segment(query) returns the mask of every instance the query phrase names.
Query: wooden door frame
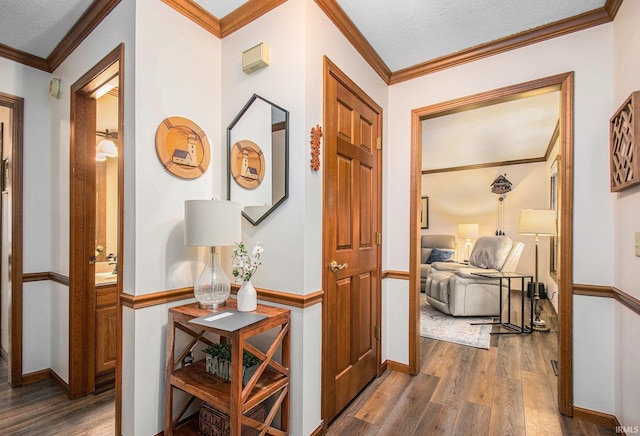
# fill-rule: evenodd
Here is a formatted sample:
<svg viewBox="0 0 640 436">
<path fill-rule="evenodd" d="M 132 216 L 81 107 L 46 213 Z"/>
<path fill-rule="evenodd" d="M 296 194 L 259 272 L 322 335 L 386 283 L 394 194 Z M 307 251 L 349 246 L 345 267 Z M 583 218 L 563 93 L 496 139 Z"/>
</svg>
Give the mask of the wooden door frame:
<svg viewBox="0 0 640 436">
<path fill-rule="evenodd" d="M 329 115 L 328 100 L 328 80 L 332 76 L 371 107 L 379 110 L 378 117 L 378 137 L 382 139 L 382 108 L 359 87 L 326 56 L 323 57 L 323 120 L 325 133 L 332 131 L 330 127 L 334 125 L 333 120 Z M 327 148 L 323 146 L 323 176 L 322 180 L 323 190 L 323 210 L 322 214 L 323 220 L 322 265 L 322 288 L 326 291 L 328 287 L 328 265 L 331 260 L 329 256 L 332 247 L 326 239 L 326 226 L 332 221 L 328 215 L 327 199 L 324 195 L 327 191 L 326 187 L 329 182 L 326 178 L 325 172 L 327 159 L 325 154 Z M 375 285 L 377 289 L 377 304 L 375 320 L 376 326 L 382 327 L 381 318 L 382 295 L 381 286 L 382 280 L 381 276 L 382 270 L 382 246 L 378 244 L 376 265 L 378 272 Z M 376 216 L 378 232 L 382 232 L 382 155 L 378 152 L 377 165 L 378 210 Z M 326 360 L 323 356 L 322 363 L 321 418 L 326 422 L 325 402 L 328 389 L 327 368 Z M 326 301 L 323 305 L 322 322 L 322 351 L 324 357 L 332 354 L 327 338 L 326 330 L 328 319 L 327 306 Z M 381 372 L 381 355 L 382 341 L 379 340 L 376 348 L 376 372 L 379 376 Z"/>
<path fill-rule="evenodd" d="M 70 262 L 69 285 L 69 391 L 71 398 L 81 397 L 94 391 L 95 373 L 95 292 L 87 292 L 95 286 L 95 278 L 86 273 L 89 256 L 95 249 L 92 239 L 82 237 L 91 227 L 91 216 L 95 225 L 95 211 L 86 211 L 86 205 L 91 203 L 90 195 L 95 195 L 95 91 L 103 84 L 117 75 L 119 88 L 118 115 L 118 208 L 118 235 L 117 266 L 119 274 L 122 274 L 123 232 L 124 162 L 124 44 L 120 44 L 71 86 L 70 146 Z M 121 303 L 118 297 L 117 302 L 116 422 L 116 430 L 119 435 L 121 415 L 121 356 L 122 331 Z M 122 294 L 122 279 L 117 280 L 117 295 Z M 94 183 L 85 183 L 89 180 Z"/>
<path fill-rule="evenodd" d="M 11 268 L 10 278 L 11 282 L 11 303 L 9 329 L 9 362 L 8 380 L 11 387 L 22 385 L 23 381 L 23 364 L 22 357 L 23 335 L 23 296 L 22 292 L 23 284 L 23 161 L 24 98 L 18 97 L 0 92 L 0 105 L 10 109 L 10 120 L 12 135 L 12 140 L 9 145 L 12 149 L 12 157 L 10 161 L 9 174 L 11 180 L 12 198 L 11 219 L 12 223 Z"/>
<path fill-rule="evenodd" d="M 419 275 L 420 247 L 418 240 L 420 233 L 420 210 L 422 158 L 422 120 L 459 111 L 461 107 L 482 106 L 492 103 L 511 100 L 517 95 L 528 94 L 534 95 L 544 88 L 555 88 L 560 91 L 560 142 L 561 156 L 559 202 L 559 264 L 558 278 L 559 298 L 559 324 L 558 341 L 559 345 L 558 398 L 559 411 L 566 415 L 572 416 L 573 386 L 572 356 L 573 272 L 573 205 L 574 201 L 573 176 L 573 152 L 574 148 L 573 115 L 574 72 L 569 72 L 432 105 L 412 110 L 410 208 L 410 257 L 409 362 L 410 372 L 415 374 L 419 371 L 420 327 L 420 306 Z"/>
</svg>

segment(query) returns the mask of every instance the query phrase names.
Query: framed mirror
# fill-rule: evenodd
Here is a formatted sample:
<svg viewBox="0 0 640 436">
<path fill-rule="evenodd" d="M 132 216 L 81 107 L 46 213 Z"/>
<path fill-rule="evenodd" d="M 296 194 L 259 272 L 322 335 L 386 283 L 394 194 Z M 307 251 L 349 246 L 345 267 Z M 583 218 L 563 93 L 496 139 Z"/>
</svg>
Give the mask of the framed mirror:
<svg viewBox="0 0 640 436">
<path fill-rule="evenodd" d="M 242 206 L 242 215 L 255 227 L 288 198 L 288 153 L 289 137 L 288 132 L 289 112 L 259 96 L 254 94 L 227 128 L 228 158 L 228 176 L 227 199 L 240 202 Z"/>
</svg>

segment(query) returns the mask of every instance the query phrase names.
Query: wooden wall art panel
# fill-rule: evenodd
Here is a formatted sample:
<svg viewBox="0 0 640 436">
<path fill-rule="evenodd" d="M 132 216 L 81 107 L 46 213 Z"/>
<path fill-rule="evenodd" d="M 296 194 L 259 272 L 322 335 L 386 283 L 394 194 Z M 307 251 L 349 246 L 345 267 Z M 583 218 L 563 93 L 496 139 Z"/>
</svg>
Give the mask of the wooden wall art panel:
<svg viewBox="0 0 640 436">
<path fill-rule="evenodd" d="M 311 128 L 311 157 L 310 166 L 313 171 L 318 171 L 320 167 L 320 161 L 319 157 L 320 153 L 320 139 L 322 136 L 322 131 L 321 126 L 317 125 Z"/>
<path fill-rule="evenodd" d="M 610 120 L 611 192 L 618 192 L 640 183 L 640 112 L 640 91 L 636 91 L 629 96 Z"/>
</svg>

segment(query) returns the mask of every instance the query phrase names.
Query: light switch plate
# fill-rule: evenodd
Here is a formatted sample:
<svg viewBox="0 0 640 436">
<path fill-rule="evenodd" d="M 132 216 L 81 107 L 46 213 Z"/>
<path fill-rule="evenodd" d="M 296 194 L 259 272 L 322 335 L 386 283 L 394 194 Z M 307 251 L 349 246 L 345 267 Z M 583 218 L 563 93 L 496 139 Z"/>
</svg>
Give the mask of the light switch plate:
<svg viewBox="0 0 640 436">
<path fill-rule="evenodd" d="M 635 253 L 636 257 L 640 257 L 640 232 L 636 232 L 635 235 Z"/>
</svg>

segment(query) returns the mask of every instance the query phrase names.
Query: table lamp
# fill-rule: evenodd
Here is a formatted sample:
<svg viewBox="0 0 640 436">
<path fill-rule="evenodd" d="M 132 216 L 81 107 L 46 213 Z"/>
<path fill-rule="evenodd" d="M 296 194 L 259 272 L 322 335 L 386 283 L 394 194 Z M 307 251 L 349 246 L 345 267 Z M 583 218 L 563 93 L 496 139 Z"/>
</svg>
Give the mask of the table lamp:
<svg viewBox="0 0 640 436">
<path fill-rule="evenodd" d="M 231 290 L 230 281 L 221 266 L 218 253 L 216 247 L 233 245 L 241 239 L 241 205 L 237 202 L 218 200 L 186 200 L 185 205 L 185 211 L 184 244 L 188 246 L 202 246 L 210 248 L 204 267 L 194 283 L 194 295 L 201 309 L 211 309 L 224 306 Z"/>
<path fill-rule="evenodd" d="M 535 236 L 535 263 L 534 286 L 534 309 L 535 319 L 532 313 L 532 329 L 538 331 L 549 331 L 550 329 L 546 325 L 545 321 L 540 319 L 541 308 L 539 304 L 540 297 L 538 275 L 538 260 L 539 236 L 553 236 L 557 234 L 556 223 L 556 212 L 553 210 L 539 210 L 529 209 L 521 211 L 519 225 L 519 234 Z"/>
<path fill-rule="evenodd" d="M 476 239 L 479 235 L 479 224 L 458 224 L 458 234 L 460 238 L 466 239 L 465 247 L 466 253 L 464 260 L 464 262 L 468 262 L 470 255 L 471 247 L 472 243 L 471 240 Z"/>
</svg>

